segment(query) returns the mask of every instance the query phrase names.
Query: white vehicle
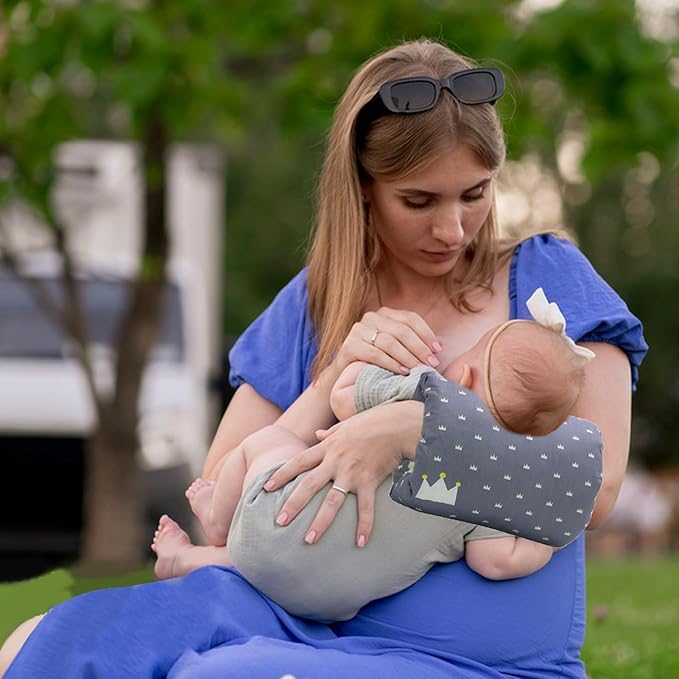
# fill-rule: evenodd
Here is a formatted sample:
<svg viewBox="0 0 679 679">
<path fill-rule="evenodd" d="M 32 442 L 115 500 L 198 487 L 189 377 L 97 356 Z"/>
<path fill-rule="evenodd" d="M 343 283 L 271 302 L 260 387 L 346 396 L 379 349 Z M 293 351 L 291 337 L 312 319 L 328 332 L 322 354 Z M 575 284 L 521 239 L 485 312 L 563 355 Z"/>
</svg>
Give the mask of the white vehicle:
<svg viewBox="0 0 679 679">
<path fill-rule="evenodd" d="M 140 463 L 145 472 L 149 530 L 162 512 L 173 513 L 188 523 L 189 513 L 183 491 L 201 467 L 215 426 L 220 400 L 212 386 L 221 371 L 221 284 L 223 213 L 222 207 L 223 175 L 219 154 L 213 149 L 180 145 L 171 154 L 168 198 L 172 247 L 168 265 L 169 278 L 159 339 L 151 354 L 143 379 L 139 405 Z M 94 410 L 85 376 L 73 352 L 72 343 L 41 310 L 27 285 L 6 269 L 0 269 L 0 445 L 3 474 L 26 498 L 12 507 L 6 499 L 0 529 L 0 579 L 39 571 L 77 555 L 82 513 L 83 449 L 94 424 Z M 111 388 L 114 340 L 127 286 L 138 267 L 140 235 L 139 187 L 135 148 L 125 143 L 78 142 L 62 146 L 57 157 L 59 178 L 54 198 L 68 230 L 68 244 L 76 265 L 85 310 L 95 382 L 102 393 Z M 41 226 L 31 222 L 25 212 L 15 212 L 4 221 L 10 226 L 1 245 L 22 253 L 22 272 L 41 284 L 55 300 L 61 295 L 60 263 Z"/>
</svg>

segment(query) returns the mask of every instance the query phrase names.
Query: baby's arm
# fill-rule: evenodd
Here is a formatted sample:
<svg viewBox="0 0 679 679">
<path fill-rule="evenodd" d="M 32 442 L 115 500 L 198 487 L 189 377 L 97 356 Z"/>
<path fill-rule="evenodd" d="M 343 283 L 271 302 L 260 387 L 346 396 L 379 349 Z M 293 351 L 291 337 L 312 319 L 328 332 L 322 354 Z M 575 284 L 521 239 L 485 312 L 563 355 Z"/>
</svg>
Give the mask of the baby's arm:
<svg viewBox="0 0 679 679">
<path fill-rule="evenodd" d="M 356 381 L 362 369 L 370 364 L 360 361 L 354 361 L 347 366 L 342 372 L 333 386 L 330 395 L 330 404 L 331 408 L 338 420 L 342 421 L 357 413 L 356 412 L 354 397 Z"/>
<path fill-rule="evenodd" d="M 548 563 L 554 551 L 552 547 L 524 538 L 516 538 L 509 535 L 505 537 L 489 538 L 466 541 L 465 558 L 469 567 L 482 576 L 494 580 L 501 580 L 522 577 L 530 574 L 538 570 Z"/>
</svg>

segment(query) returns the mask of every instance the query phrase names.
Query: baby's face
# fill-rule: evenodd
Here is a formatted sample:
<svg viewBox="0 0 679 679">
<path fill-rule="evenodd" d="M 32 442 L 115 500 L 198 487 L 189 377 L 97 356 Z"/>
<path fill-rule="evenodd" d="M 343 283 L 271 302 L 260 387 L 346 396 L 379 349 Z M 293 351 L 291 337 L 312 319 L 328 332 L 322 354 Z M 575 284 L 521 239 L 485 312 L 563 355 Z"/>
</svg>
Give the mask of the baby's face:
<svg viewBox="0 0 679 679">
<path fill-rule="evenodd" d="M 449 364 L 441 373 L 447 380 L 456 382 L 459 381 L 461 374 L 461 370 L 459 366 L 459 359 L 457 359 Z"/>
<path fill-rule="evenodd" d="M 448 380 L 460 383 L 463 378 L 465 366 L 469 366 L 473 382 L 470 388 L 477 392 L 482 389 L 483 383 L 484 359 L 485 348 L 490 337 L 495 329 L 492 328 L 481 336 L 481 338 L 470 348 L 449 364 L 441 373 Z"/>
</svg>

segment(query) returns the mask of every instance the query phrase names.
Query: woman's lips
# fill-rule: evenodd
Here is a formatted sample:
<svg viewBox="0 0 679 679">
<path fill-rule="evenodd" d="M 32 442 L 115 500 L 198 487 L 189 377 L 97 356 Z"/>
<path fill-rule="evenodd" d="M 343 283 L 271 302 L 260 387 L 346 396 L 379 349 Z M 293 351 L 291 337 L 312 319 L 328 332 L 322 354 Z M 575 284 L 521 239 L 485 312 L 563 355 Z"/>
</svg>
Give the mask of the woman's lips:
<svg viewBox="0 0 679 679">
<path fill-rule="evenodd" d="M 429 259 L 434 262 L 444 262 L 452 260 L 457 257 L 457 250 L 452 250 L 450 251 L 422 251 L 425 256 Z"/>
</svg>

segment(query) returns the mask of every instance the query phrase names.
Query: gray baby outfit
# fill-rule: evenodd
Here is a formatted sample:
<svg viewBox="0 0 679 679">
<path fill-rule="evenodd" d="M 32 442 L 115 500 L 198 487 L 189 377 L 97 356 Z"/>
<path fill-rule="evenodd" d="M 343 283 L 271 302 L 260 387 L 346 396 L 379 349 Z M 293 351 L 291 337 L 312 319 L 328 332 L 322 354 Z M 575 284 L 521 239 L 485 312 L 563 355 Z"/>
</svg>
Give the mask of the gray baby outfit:
<svg viewBox="0 0 679 679">
<path fill-rule="evenodd" d="M 455 561 L 463 557 L 465 541 L 507 535 L 491 528 L 414 511 L 393 501 L 389 495 L 394 480 L 390 477 L 377 490 L 375 502 L 375 522 L 371 537 L 364 549 L 356 547 L 357 508 L 356 495 L 349 494 L 333 522 L 317 544 L 309 545 L 304 542 L 304 536 L 325 495 L 324 491 L 319 492 L 294 520 L 286 527 L 275 525 L 275 516 L 305 474 L 276 491 L 267 493 L 262 486 L 280 464 L 258 476 L 241 498 L 230 529 L 227 546 L 236 567 L 248 581 L 292 614 L 324 622 L 350 619 L 368 602 L 400 591 L 421 578 L 435 563 Z M 406 378 L 369 365 L 360 374 L 356 383 L 355 404 L 358 411 L 383 403 L 411 398 L 422 374 L 430 370 L 426 367 L 416 368 Z"/>
</svg>

